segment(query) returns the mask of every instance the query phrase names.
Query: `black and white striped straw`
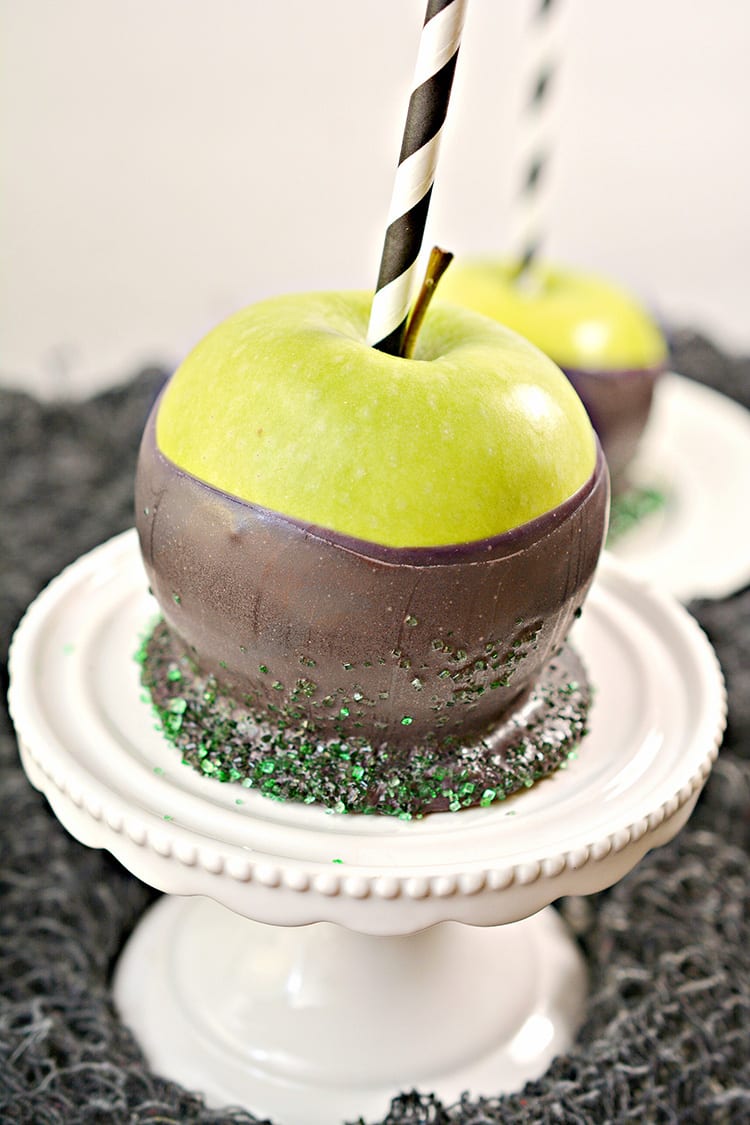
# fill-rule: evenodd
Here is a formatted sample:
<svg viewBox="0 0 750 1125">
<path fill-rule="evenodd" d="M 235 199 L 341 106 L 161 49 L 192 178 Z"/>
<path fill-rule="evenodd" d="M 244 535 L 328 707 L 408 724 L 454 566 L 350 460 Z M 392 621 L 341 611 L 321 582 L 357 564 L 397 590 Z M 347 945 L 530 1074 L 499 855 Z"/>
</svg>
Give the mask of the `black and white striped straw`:
<svg viewBox="0 0 750 1125">
<path fill-rule="evenodd" d="M 524 97 L 519 166 L 520 189 L 517 198 L 511 242 L 515 250 L 516 276 L 522 276 L 537 258 L 547 232 L 546 228 L 549 218 L 550 161 L 554 139 L 556 110 L 560 107 L 556 96 L 559 63 L 562 52 L 562 12 L 565 6 L 564 0 L 532 0 L 534 9 L 523 55 L 525 63 L 521 81 Z"/>
<path fill-rule="evenodd" d="M 373 347 L 393 355 L 399 355 L 408 315 L 415 268 L 422 244 L 443 127 L 447 112 L 468 0 L 428 0 L 389 214 L 378 279 L 370 316 L 368 341 Z"/>
</svg>

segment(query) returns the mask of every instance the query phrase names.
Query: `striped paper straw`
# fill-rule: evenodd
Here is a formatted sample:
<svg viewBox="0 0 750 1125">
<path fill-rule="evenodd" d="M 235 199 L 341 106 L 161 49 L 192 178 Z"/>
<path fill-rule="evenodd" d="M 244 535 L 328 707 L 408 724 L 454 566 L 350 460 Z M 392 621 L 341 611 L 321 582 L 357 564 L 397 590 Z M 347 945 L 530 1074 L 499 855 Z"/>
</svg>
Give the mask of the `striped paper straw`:
<svg viewBox="0 0 750 1125">
<path fill-rule="evenodd" d="M 389 214 L 378 279 L 370 316 L 368 342 L 378 349 L 394 355 L 399 355 L 409 310 L 414 272 L 422 244 L 443 126 L 446 117 L 465 15 L 467 0 L 428 0 Z"/>
<path fill-rule="evenodd" d="M 529 31 L 524 70 L 521 81 L 525 96 L 519 159 L 521 185 L 517 201 L 511 244 L 515 249 L 515 259 L 518 263 L 517 276 L 523 275 L 537 257 L 546 234 L 550 208 L 550 185 L 549 168 L 559 102 L 556 96 L 559 61 L 562 55 L 562 37 L 564 0 L 533 0 L 534 11 Z"/>
</svg>

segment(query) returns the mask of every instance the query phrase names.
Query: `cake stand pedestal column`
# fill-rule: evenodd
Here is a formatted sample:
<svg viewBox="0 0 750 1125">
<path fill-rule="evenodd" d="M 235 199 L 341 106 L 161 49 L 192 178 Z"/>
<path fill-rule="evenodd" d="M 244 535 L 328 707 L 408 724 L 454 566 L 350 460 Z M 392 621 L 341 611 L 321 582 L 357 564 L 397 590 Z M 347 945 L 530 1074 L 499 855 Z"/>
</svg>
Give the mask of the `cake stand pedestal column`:
<svg viewBox="0 0 750 1125">
<path fill-rule="evenodd" d="M 324 922 L 294 929 L 269 926 L 240 917 L 209 899 L 165 897 L 151 908 L 121 956 L 115 979 L 115 998 L 124 1019 L 136 1035 L 154 1069 L 199 1090 L 217 1107 L 238 1102 L 260 1116 L 269 1112 L 284 1125 L 308 1125 L 384 1115 L 395 1092 L 416 1088 L 434 1091 L 447 1102 L 455 1101 L 464 1090 L 511 1090 L 543 1072 L 553 1057 L 569 1046 L 585 1012 L 586 972 L 582 957 L 552 908 L 523 921 L 497 928 L 480 928 L 446 922 L 415 934 L 388 937 L 364 935 Z"/>
</svg>

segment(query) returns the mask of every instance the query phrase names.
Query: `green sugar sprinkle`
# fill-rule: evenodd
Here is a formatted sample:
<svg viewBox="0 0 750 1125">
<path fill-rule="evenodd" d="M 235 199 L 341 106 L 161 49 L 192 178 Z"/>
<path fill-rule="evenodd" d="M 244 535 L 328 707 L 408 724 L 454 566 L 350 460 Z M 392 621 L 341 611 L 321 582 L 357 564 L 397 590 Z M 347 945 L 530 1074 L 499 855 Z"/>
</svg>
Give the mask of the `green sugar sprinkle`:
<svg viewBox="0 0 750 1125">
<path fill-rule="evenodd" d="M 199 675 L 191 658 L 181 650 L 163 622 L 158 622 L 137 653 L 143 682 L 163 735 L 178 750 L 182 762 L 212 780 L 254 789 L 271 800 L 317 804 L 333 814 L 383 814 L 408 821 L 436 812 L 456 813 L 468 808 L 493 806 L 571 762 L 585 733 L 590 694 L 581 663 L 569 647 L 550 664 L 519 717 L 507 718 L 489 744 L 476 737 L 470 742 L 451 736 L 373 744 L 362 737 L 339 732 L 347 706 L 336 705 L 324 730 L 316 730 L 295 702 L 260 714 L 225 695 L 213 677 Z M 412 725 L 413 717 L 405 715 L 394 720 L 400 728 Z"/>
<path fill-rule="evenodd" d="M 610 546 L 649 516 L 663 509 L 668 501 L 666 495 L 656 487 L 633 487 L 613 496 L 611 502 L 609 526 L 606 545 Z"/>
</svg>

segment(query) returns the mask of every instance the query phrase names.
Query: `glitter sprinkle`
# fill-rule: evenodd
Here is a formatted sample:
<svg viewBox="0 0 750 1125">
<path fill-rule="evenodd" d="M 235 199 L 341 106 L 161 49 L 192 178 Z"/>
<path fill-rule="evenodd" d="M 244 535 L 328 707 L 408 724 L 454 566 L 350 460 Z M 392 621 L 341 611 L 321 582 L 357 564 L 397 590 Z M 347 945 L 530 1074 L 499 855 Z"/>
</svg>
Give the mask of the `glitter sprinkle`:
<svg viewBox="0 0 750 1125">
<path fill-rule="evenodd" d="M 666 506 L 667 498 L 664 493 L 655 488 L 634 487 L 612 497 L 607 543 L 610 546 L 646 518 L 661 510 Z"/>
<path fill-rule="evenodd" d="M 181 604 L 181 596 L 177 593 L 173 593 L 172 597 L 174 604 L 179 605 Z"/>
<path fill-rule="evenodd" d="M 551 663 L 520 714 L 506 718 L 492 733 L 492 740 L 460 741 L 457 736 L 432 734 L 426 738 L 373 744 L 357 734 L 334 734 L 343 698 L 326 697 L 332 709 L 327 735 L 315 730 L 282 696 L 276 708 L 260 714 L 225 695 L 213 677 L 199 674 L 189 655 L 183 651 L 162 621 L 143 642 L 136 658 L 163 736 L 175 747 L 181 761 L 213 782 L 234 783 L 272 800 L 317 805 L 332 813 L 386 815 L 408 820 L 435 813 L 456 813 L 470 807 L 494 805 L 537 782 L 563 764 L 573 768 L 576 748 L 585 735 L 590 696 L 580 661 L 568 647 Z M 465 687 L 464 670 L 454 666 L 462 691 Z M 406 714 L 395 722 L 409 727 L 415 720 Z M 169 675 L 175 667 L 181 672 L 180 680 Z M 436 732 L 444 715 L 436 716 Z"/>
</svg>

